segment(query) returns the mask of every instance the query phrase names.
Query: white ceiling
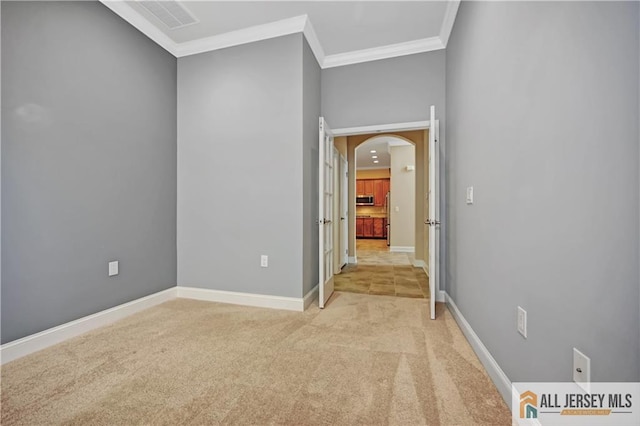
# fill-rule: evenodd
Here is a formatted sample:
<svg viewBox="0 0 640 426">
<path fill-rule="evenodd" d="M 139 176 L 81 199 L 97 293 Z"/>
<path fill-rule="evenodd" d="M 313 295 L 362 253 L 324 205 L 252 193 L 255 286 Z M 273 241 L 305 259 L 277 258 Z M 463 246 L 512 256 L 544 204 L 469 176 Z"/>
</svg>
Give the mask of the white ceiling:
<svg viewBox="0 0 640 426">
<path fill-rule="evenodd" d="M 410 145 L 410 143 L 402 139 L 389 136 L 381 136 L 377 137 L 374 137 L 356 147 L 356 169 L 367 169 L 390 168 L 390 162 L 389 145 Z M 374 153 L 370 152 L 373 150 L 377 151 Z M 373 156 L 378 156 L 374 160 Z M 377 159 L 378 163 L 374 163 Z"/>
<path fill-rule="evenodd" d="M 117 1 L 101 0 L 104 4 L 166 49 L 178 57 L 303 31 L 320 65 L 324 68 L 445 48 L 460 1 L 241 1 L 179 1 L 199 22 L 171 30 L 155 16 L 140 5 L 140 1 Z"/>
</svg>

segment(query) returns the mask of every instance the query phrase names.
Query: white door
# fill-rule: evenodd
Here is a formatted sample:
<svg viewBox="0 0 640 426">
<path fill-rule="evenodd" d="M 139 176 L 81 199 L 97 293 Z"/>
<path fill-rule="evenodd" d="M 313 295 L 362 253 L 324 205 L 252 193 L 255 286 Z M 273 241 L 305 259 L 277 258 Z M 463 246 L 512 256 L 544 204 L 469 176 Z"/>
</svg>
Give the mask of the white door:
<svg viewBox="0 0 640 426">
<path fill-rule="evenodd" d="M 340 248 L 341 252 L 340 261 L 340 268 L 344 267 L 348 261 L 348 161 L 340 154 L 340 162 L 341 166 L 340 175 L 340 185 L 341 189 L 340 194 L 340 225 L 341 231 L 340 235 L 341 241 Z"/>
<path fill-rule="evenodd" d="M 341 164 L 340 161 L 340 154 L 334 145 L 332 149 L 333 163 L 333 189 L 334 199 L 332 215 L 333 231 L 333 240 L 334 244 L 333 255 L 333 259 L 334 275 L 339 274 L 342 266 L 341 262 L 340 235 L 341 230 L 340 223 L 340 199 L 341 201 L 340 192 L 341 188 L 340 171 Z"/>
<path fill-rule="evenodd" d="M 318 218 L 319 230 L 319 307 L 324 308 L 325 304 L 332 294 L 334 290 L 333 271 L 333 214 L 334 192 L 333 149 L 334 145 L 333 140 L 333 136 L 323 117 L 320 117 L 319 122 L 319 214 Z"/>
<path fill-rule="evenodd" d="M 431 106 L 430 110 L 429 133 L 429 177 L 428 200 L 429 205 L 428 210 L 428 219 L 426 222 L 429 226 L 429 246 L 428 259 L 429 263 L 430 313 L 431 319 L 435 319 L 436 314 L 435 309 L 436 291 L 439 291 L 439 280 L 438 251 L 439 249 L 436 236 L 439 232 L 440 221 L 438 197 L 439 172 L 438 168 L 439 164 L 438 158 L 439 154 L 438 131 L 438 127 L 435 117 L 435 106 Z"/>
</svg>

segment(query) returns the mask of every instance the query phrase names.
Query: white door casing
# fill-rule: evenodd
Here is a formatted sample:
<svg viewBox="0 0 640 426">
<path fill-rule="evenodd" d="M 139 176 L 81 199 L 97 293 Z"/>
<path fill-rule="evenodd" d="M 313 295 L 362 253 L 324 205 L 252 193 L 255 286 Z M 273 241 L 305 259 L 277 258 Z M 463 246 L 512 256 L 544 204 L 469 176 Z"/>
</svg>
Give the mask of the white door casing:
<svg viewBox="0 0 640 426">
<path fill-rule="evenodd" d="M 333 155 L 334 149 L 333 136 L 323 117 L 319 117 L 319 214 L 318 218 L 319 238 L 319 307 L 323 308 L 334 291 L 333 270 L 334 272 L 333 261 L 333 219 L 334 185 Z"/>
<path fill-rule="evenodd" d="M 428 254 L 429 268 L 430 310 L 430 318 L 435 320 L 436 314 L 435 307 L 436 293 L 439 288 L 439 271 L 438 269 L 439 249 L 436 236 L 439 232 L 439 204 L 437 200 L 438 195 L 439 175 L 439 161 L 438 124 L 435 119 L 435 106 L 430 106 L 429 136 L 429 148 L 428 152 L 429 160 L 429 177 L 428 200 L 429 207 L 428 218 L 426 222 L 429 226 L 429 250 Z"/>
</svg>

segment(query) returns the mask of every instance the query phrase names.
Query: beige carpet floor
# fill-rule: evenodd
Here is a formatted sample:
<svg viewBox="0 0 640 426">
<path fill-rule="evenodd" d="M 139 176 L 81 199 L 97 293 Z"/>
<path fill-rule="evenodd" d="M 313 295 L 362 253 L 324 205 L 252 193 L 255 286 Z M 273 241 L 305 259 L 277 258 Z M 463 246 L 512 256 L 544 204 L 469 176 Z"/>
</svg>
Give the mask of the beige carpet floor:
<svg viewBox="0 0 640 426">
<path fill-rule="evenodd" d="M 49 425 L 211 424 L 370 425 L 432 425 L 511 424 L 510 413 L 447 309 L 440 305 L 437 321 L 427 321 L 427 300 L 337 292 L 326 309 L 311 308 L 302 313 L 230 305 L 182 299 L 171 301 L 42 351 L 4 365 L 1 371 L 1 425 Z"/>
</svg>

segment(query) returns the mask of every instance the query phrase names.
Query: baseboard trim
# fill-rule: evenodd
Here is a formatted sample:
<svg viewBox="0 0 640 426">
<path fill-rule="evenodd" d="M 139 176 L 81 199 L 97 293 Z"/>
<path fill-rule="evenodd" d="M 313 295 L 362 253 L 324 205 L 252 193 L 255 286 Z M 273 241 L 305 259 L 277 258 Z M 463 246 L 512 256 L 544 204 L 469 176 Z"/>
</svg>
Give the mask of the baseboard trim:
<svg viewBox="0 0 640 426">
<path fill-rule="evenodd" d="M 415 248 L 411 246 L 390 246 L 390 252 L 400 252 L 413 253 L 415 250 Z"/>
<path fill-rule="evenodd" d="M 445 292 L 446 303 L 455 320 L 488 373 L 493 382 L 509 408 L 512 402 L 512 397 L 511 382 L 507 376 L 485 346 L 464 317 L 451 297 Z"/>
<path fill-rule="evenodd" d="M 266 295 L 218 290 L 177 286 L 177 297 L 241 305 L 246 306 L 269 308 L 304 312 L 304 299 L 300 298 Z"/>
<path fill-rule="evenodd" d="M 446 303 L 446 292 L 441 290 L 440 290 L 436 292 L 436 302 L 439 302 Z"/>
<path fill-rule="evenodd" d="M 304 301 L 304 310 L 306 310 L 313 302 L 318 297 L 319 291 L 319 284 L 318 284 L 313 288 L 305 295 L 303 299 Z"/>
<path fill-rule="evenodd" d="M 424 268 L 426 273 L 426 264 L 424 260 L 416 259 L 413 262 L 413 266 L 419 268 Z"/>
<path fill-rule="evenodd" d="M 351 264 L 357 264 L 357 257 L 355 256 L 351 256 L 349 257 L 348 258 L 348 263 Z"/>
<path fill-rule="evenodd" d="M 176 288 L 174 287 L 114 307 L 40 332 L 5 344 L 0 347 L 0 364 L 4 364 L 75 337 L 100 327 L 108 325 L 135 313 L 176 298 Z"/>
</svg>

